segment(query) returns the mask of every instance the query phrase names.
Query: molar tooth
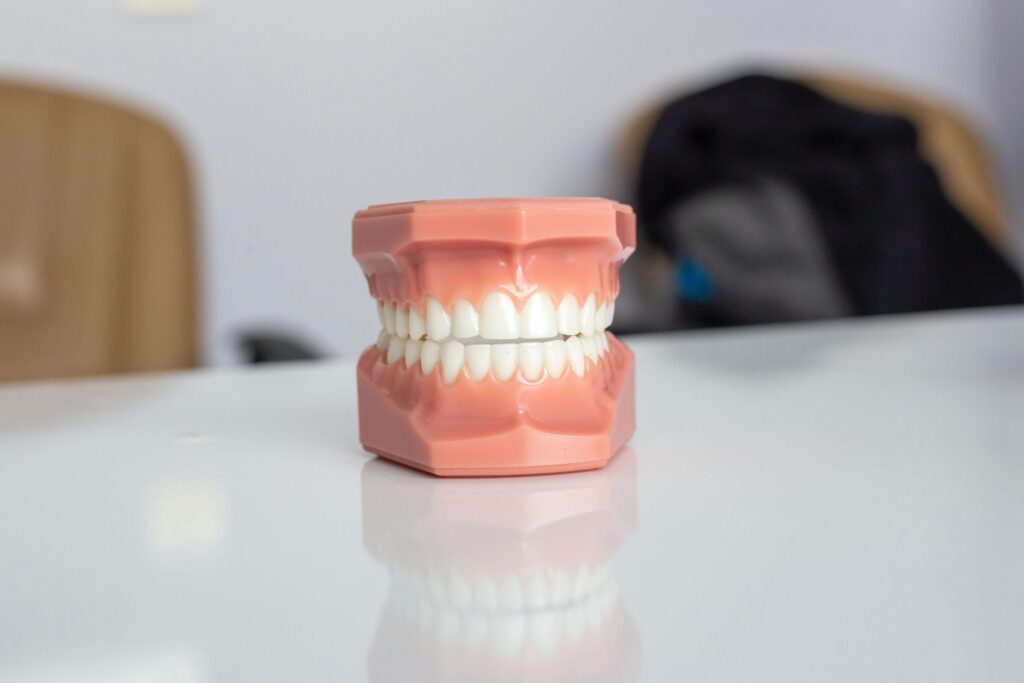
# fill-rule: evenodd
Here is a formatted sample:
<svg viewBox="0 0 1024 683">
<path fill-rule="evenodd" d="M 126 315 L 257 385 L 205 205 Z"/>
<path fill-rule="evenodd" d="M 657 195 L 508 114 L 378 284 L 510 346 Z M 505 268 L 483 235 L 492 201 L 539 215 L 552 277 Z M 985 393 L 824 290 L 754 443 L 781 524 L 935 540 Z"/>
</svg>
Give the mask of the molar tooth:
<svg viewBox="0 0 1024 683">
<path fill-rule="evenodd" d="M 591 336 L 594 332 L 596 312 L 595 295 L 589 294 L 581 310 L 580 317 L 580 331 L 585 336 Z"/>
<path fill-rule="evenodd" d="M 593 362 L 597 362 L 598 355 L 594 336 L 583 336 L 582 341 L 581 340 L 583 354 Z"/>
<path fill-rule="evenodd" d="M 543 346 L 540 342 L 518 343 L 518 362 L 524 378 L 528 381 L 536 381 L 541 375 L 544 368 Z"/>
<path fill-rule="evenodd" d="M 607 327 L 606 321 L 607 309 L 606 304 L 602 303 L 596 310 L 595 315 L 595 332 L 599 332 L 603 330 Z"/>
<path fill-rule="evenodd" d="M 575 335 L 580 333 L 580 314 L 578 302 L 574 295 L 569 294 L 564 297 L 559 306 L 558 312 L 559 324 L 559 333 L 567 335 Z"/>
<path fill-rule="evenodd" d="M 553 340 L 544 343 L 544 356 L 545 366 L 550 377 L 555 378 L 561 377 L 565 370 L 567 359 L 567 352 L 565 340 Z"/>
<path fill-rule="evenodd" d="M 452 323 L 451 329 L 454 336 L 458 338 L 471 338 L 479 336 L 480 332 L 478 314 L 468 300 L 464 299 L 458 299 L 453 306 Z"/>
<path fill-rule="evenodd" d="M 430 374 L 434 369 L 437 364 L 440 357 L 440 345 L 435 341 L 431 340 L 427 340 L 423 342 L 420 354 L 420 363 L 422 372 L 426 375 Z"/>
<path fill-rule="evenodd" d="M 512 377 L 516 370 L 517 366 L 517 344 L 498 344 L 490 345 L 492 357 L 491 363 L 494 375 L 499 381 L 506 381 Z"/>
<path fill-rule="evenodd" d="M 404 304 L 399 303 L 397 306 L 395 320 L 395 333 L 400 337 L 409 337 L 408 318 L 408 313 L 406 312 Z"/>
<path fill-rule="evenodd" d="M 395 305 L 391 303 L 385 303 L 383 311 L 385 328 L 389 334 L 395 334 Z"/>
<path fill-rule="evenodd" d="M 566 339 L 566 347 L 569 364 L 576 375 L 580 377 L 584 376 L 585 366 L 582 345 L 578 336 L 573 336 Z"/>
<path fill-rule="evenodd" d="M 471 378 L 475 381 L 480 381 L 485 377 L 490 369 L 491 350 L 488 344 L 473 344 L 467 346 L 465 350 L 465 361 Z"/>
<path fill-rule="evenodd" d="M 404 355 L 404 349 L 405 343 L 402 338 L 395 336 L 391 336 L 389 343 L 386 360 L 387 365 L 391 365 Z"/>
<path fill-rule="evenodd" d="M 423 317 L 414 305 L 410 305 L 408 320 L 408 330 L 410 338 L 415 339 L 422 339 L 426 331 L 426 324 Z"/>
<path fill-rule="evenodd" d="M 485 339 L 506 340 L 519 338 L 519 322 L 514 302 L 507 294 L 496 292 L 485 297 L 479 319 L 479 335 Z"/>
<path fill-rule="evenodd" d="M 386 350 L 388 347 L 390 339 L 390 335 L 386 332 L 388 331 L 382 329 L 380 333 L 376 344 L 376 348 L 382 351 Z"/>
<path fill-rule="evenodd" d="M 442 377 L 445 384 L 452 384 L 456 379 L 464 361 L 465 355 L 465 348 L 463 344 L 457 341 L 452 340 L 447 342 L 441 346 L 441 355 Z"/>
<path fill-rule="evenodd" d="M 446 339 L 451 334 L 451 318 L 441 303 L 433 297 L 428 297 L 426 308 L 426 331 L 431 340 L 440 341 Z"/>
<path fill-rule="evenodd" d="M 410 368 L 412 367 L 420 360 L 422 343 L 416 339 L 409 339 L 406 343 L 404 353 L 405 367 Z"/>
<path fill-rule="evenodd" d="M 549 338 L 558 334 L 558 319 L 552 299 L 548 294 L 539 291 L 528 299 L 520 314 L 520 333 L 523 338 L 532 338 L 536 339 Z"/>
</svg>

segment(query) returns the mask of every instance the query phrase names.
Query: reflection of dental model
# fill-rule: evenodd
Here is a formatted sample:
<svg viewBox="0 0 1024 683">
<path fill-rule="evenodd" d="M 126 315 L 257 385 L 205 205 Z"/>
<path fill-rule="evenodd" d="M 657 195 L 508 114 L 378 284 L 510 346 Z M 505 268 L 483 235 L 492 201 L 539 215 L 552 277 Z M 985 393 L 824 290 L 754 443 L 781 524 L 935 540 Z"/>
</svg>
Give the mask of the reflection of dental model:
<svg viewBox="0 0 1024 683">
<path fill-rule="evenodd" d="M 364 541 L 370 552 L 388 567 L 390 588 L 370 655 L 370 680 L 520 681 L 633 680 L 638 662 L 638 644 L 611 570 L 611 558 L 635 525 L 635 459 L 628 449 L 604 470 L 560 477 L 469 481 L 425 480 L 379 460 L 365 465 L 362 478 Z"/>
<path fill-rule="evenodd" d="M 635 246 L 635 219 L 629 207 L 602 199 L 512 199 L 418 202 L 378 206 L 357 213 L 353 223 L 353 249 L 376 299 L 382 330 L 377 344 L 362 353 L 358 373 L 361 442 L 368 451 L 440 475 L 506 475 L 594 469 L 605 464 L 631 435 L 635 425 L 633 354 L 606 329 L 613 320 L 619 268 Z"/>
</svg>

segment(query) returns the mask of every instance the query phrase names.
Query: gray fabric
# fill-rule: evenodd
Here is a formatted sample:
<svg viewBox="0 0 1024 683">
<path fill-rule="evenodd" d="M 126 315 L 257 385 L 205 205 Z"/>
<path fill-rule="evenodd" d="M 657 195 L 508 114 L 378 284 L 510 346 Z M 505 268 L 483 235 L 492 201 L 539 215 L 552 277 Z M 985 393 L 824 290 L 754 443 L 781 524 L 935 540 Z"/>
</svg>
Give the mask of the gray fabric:
<svg viewBox="0 0 1024 683">
<path fill-rule="evenodd" d="M 837 279 L 807 203 L 795 188 L 781 180 L 765 179 L 745 186 L 722 186 L 693 197 L 672 208 L 668 216 L 669 227 L 676 243 L 676 256 L 692 258 L 712 279 L 712 296 L 705 306 L 724 321 L 735 323 L 760 323 L 850 316 L 852 308 Z"/>
</svg>

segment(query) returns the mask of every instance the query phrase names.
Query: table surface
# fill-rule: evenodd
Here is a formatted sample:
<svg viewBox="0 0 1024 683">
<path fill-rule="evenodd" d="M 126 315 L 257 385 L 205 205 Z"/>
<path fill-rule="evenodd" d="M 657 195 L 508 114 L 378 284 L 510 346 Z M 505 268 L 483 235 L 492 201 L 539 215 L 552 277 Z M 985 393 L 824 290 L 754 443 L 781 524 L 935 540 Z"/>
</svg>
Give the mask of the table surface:
<svg viewBox="0 0 1024 683">
<path fill-rule="evenodd" d="M 357 446 L 353 361 L 6 386 L 0 397 L 0 681 L 169 681 L 634 680 L 1021 681 L 1024 646 L 1024 308 L 629 338 L 637 354 L 639 426 L 629 446 L 605 471 L 497 480 L 441 480 L 371 458 Z"/>
</svg>

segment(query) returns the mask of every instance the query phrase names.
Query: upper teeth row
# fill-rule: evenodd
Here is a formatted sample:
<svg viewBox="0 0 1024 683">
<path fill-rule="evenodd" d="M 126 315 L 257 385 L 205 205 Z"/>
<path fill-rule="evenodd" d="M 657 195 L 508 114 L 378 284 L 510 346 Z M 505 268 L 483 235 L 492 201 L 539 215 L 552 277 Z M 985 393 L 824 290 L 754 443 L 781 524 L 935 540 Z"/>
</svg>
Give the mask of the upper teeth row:
<svg viewBox="0 0 1024 683">
<path fill-rule="evenodd" d="M 518 312 L 512 297 L 500 292 L 493 292 L 486 297 L 479 312 L 467 299 L 456 299 L 450 312 L 434 297 L 426 297 L 425 315 L 411 304 L 378 301 L 378 313 L 382 326 L 388 333 L 404 338 L 420 339 L 425 336 L 438 342 L 452 336 L 459 339 L 480 338 L 491 340 L 544 339 L 560 335 L 590 335 L 610 327 L 614 314 L 614 300 L 597 306 L 597 297 L 591 293 L 581 306 L 575 296 L 567 294 L 556 308 L 551 295 L 541 292 L 533 294 Z"/>
</svg>

